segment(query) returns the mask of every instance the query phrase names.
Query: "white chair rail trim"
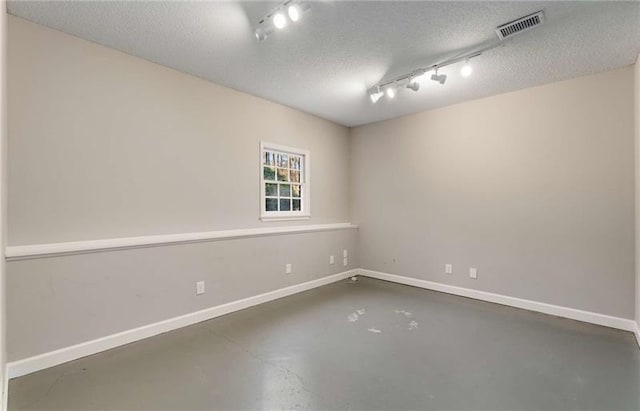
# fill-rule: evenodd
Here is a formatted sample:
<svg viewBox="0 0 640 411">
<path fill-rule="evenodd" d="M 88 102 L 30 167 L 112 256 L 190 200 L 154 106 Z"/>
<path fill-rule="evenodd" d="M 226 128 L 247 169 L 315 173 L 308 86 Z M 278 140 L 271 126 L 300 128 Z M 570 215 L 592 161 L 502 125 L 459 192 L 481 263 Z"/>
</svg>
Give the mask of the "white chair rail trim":
<svg viewBox="0 0 640 411">
<path fill-rule="evenodd" d="M 7 261 L 45 257 L 125 249 L 211 241 L 279 235 L 295 234 L 352 229 L 357 229 L 359 226 L 349 223 L 335 223 L 333 224 L 286 226 L 261 228 L 255 228 L 188 233 L 106 239 L 45 244 L 8 246 L 5 251 Z"/>
</svg>

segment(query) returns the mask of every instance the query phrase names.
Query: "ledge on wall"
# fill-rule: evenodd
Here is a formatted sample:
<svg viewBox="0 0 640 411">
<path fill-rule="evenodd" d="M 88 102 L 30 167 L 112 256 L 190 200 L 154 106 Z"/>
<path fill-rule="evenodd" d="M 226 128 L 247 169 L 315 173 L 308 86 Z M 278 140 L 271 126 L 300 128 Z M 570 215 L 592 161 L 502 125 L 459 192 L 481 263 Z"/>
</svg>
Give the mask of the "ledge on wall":
<svg viewBox="0 0 640 411">
<path fill-rule="evenodd" d="M 65 255 L 125 249 L 198 242 L 279 235 L 298 234 L 314 232 L 331 231 L 350 229 L 357 229 L 359 226 L 349 223 L 335 223 L 333 224 L 308 225 L 242 229 L 160 235 L 82 241 L 31 245 L 11 246 L 7 247 L 5 253 L 7 261 L 36 258 L 60 255 Z"/>
</svg>

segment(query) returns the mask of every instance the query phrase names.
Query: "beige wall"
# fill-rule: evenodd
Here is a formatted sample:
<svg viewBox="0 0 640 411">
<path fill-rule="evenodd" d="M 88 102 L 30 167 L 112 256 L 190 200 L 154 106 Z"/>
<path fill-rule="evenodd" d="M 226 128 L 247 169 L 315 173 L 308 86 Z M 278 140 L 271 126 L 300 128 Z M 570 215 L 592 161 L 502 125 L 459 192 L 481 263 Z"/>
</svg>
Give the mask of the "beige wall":
<svg viewBox="0 0 640 411">
<path fill-rule="evenodd" d="M 347 223 L 349 210 L 348 160 L 349 156 L 348 129 L 304 113 L 216 85 L 182 73 L 10 16 L 8 21 L 9 37 L 9 245 L 17 245 L 279 225 L 259 222 L 259 140 L 311 150 L 312 220 L 288 224 Z M 322 277 L 357 267 L 354 230 L 335 231 L 176 245 L 9 262 L 7 266 L 8 308 L 8 360 L 17 360 L 224 303 Z M 207 294 L 195 297 L 195 282 L 206 280 Z M 343 248 L 350 250 L 348 266 L 343 266 L 341 256 Z M 284 275 L 286 263 L 292 263 L 293 274 Z M 333 254 L 340 263 L 329 265 L 328 256 Z"/>
<path fill-rule="evenodd" d="M 640 239 L 640 153 L 640 54 L 635 65 L 635 114 L 635 140 L 636 172 L 635 176 L 636 186 L 636 197 L 635 201 L 636 211 L 636 271 L 635 317 L 638 327 L 637 334 L 639 345 L 640 343 Z"/>
<path fill-rule="evenodd" d="M 239 92 L 10 16 L 9 21 L 9 136 L 9 244 L 14 245 L 279 225 L 259 222 L 259 140 L 311 150 L 312 193 L 323 193 L 312 197 L 310 224 L 348 221 L 348 129 L 325 120 Z"/>
<path fill-rule="evenodd" d="M 363 268 L 402 275 L 627 318 L 634 318 L 634 206 L 633 67 L 514 92 L 355 128 L 352 132 L 351 156 L 352 161 L 353 221 L 361 225 L 358 240 L 360 264 Z M 469 267 L 477 267 L 479 279 L 473 281 L 468 275 Z M 446 262 L 454 264 L 454 275 L 443 274 Z"/>
<path fill-rule="evenodd" d="M 6 275 L 5 252 L 7 221 L 6 207 L 7 149 L 7 72 L 7 58 L 6 54 L 7 38 L 7 22 L 6 1 L 2 0 L 0 3 L 0 383 L 2 394 L 2 400 L 0 409 L 6 405 L 6 396 L 4 380 L 5 376 L 6 350 Z"/>
</svg>

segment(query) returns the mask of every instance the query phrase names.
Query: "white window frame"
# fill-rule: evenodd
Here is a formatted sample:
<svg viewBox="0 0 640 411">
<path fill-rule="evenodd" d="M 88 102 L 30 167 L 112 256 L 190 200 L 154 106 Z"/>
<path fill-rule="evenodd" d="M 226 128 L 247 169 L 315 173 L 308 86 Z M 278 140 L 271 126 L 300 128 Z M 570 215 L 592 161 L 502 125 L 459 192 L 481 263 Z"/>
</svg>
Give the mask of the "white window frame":
<svg viewBox="0 0 640 411">
<path fill-rule="evenodd" d="M 259 170 L 260 176 L 260 220 L 265 221 L 309 220 L 311 216 L 310 175 L 311 164 L 310 151 L 261 141 L 260 144 Z M 303 157 L 303 165 L 301 168 L 301 176 L 300 180 L 301 190 L 301 211 L 266 211 L 266 201 L 265 184 L 263 164 L 264 155 L 265 151 L 273 151 L 282 152 Z"/>
</svg>

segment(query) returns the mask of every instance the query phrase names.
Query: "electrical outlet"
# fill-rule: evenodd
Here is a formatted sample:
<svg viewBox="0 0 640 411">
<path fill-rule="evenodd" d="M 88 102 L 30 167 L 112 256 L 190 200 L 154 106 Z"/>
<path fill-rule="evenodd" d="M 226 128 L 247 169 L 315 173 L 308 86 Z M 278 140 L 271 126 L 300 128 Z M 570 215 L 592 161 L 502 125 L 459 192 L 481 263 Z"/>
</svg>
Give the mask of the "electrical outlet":
<svg viewBox="0 0 640 411">
<path fill-rule="evenodd" d="M 292 266 L 289 262 L 287 265 L 286 263 L 285 272 L 287 274 L 291 274 L 292 272 Z"/>
<path fill-rule="evenodd" d="M 346 258 L 343 258 L 343 265 L 346 266 L 348 265 L 348 258 L 344 257 Z"/>
<path fill-rule="evenodd" d="M 452 274 L 453 272 L 452 264 L 445 264 L 445 273 L 448 274 Z"/>
<path fill-rule="evenodd" d="M 198 281 L 196 284 L 196 295 L 200 295 L 205 293 L 205 281 Z"/>
<path fill-rule="evenodd" d="M 335 262 L 335 258 L 332 254 L 329 258 L 329 262 L 330 264 L 334 264 Z"/>
<path fill-rule="evenodd" d="M 343 258 L 347 258 L 348 256 L 348 251 L 349 250 L 345 249 L 343 251 Z"/>
<path fill-rule="evenodd" d="M 469 277 L 473 279 L 477 279 L 477 269 L 473 267 L 471 267 L 469 271 Z"/>
</svg>

